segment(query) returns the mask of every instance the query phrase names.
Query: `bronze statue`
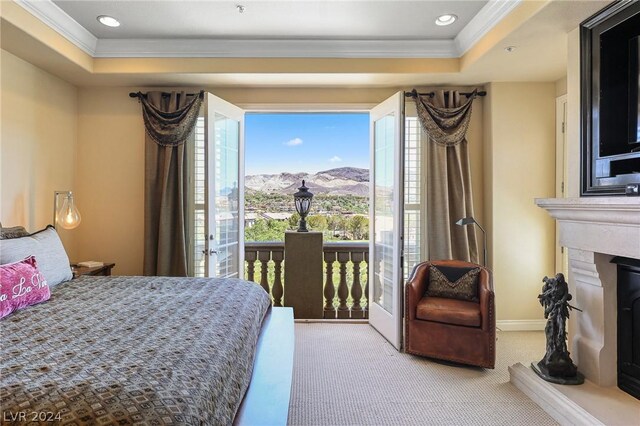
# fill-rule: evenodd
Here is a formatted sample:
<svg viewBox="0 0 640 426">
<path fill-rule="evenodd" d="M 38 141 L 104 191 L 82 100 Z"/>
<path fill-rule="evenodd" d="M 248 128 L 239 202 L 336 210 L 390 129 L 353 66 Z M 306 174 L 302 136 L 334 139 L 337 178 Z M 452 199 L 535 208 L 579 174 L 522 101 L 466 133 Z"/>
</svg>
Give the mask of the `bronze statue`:
<svg viewBox="0 0 640 426">
<path fill-rule="evenodd" d="M 545 328 L 546 342 L 546 352 L 544 358 L 536 364 L 532 363 L 533 370 L 543 379 L 554 383 L 565 384 L 580 384 L 584 382 L 584 376 L 578 372 L 576 367 L 569 355 L 566 342 L 567 337 L 566 328 L 566 321 L 569 317 L 569 311 L 573 309 L 579 310 L 568 303 L 572 298 L 563 274 L 559 273 L 553 278 L 544 277 L 543 282 L 542 292 L 538 297 L 540 303 L 544 309 L 544 317 L 548 320 Z"/>
</svg>

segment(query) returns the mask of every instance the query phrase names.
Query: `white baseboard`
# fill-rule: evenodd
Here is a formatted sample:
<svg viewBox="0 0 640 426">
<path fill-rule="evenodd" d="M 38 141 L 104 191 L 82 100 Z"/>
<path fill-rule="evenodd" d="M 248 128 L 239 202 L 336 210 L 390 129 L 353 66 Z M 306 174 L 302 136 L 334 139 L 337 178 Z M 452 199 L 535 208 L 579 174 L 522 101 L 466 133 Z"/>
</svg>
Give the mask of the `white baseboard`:
<svg viewBox="0 0 640 426">
<path fill-rule="evenodd" d="M 496 325 L 497 329 L 501 331 L 543 331 L 546 324 L 546 320 L 497 320 Z M 368 323 L 368 319 L 296 319 L 295 323 L 322 323 L 359 324 Z"/>
<path fill-rule="evenodd" d="M 538 320 L 497 320 L 496 325 L 497 329 L 501 331 L 543 331 L 546 325 L 547 320 L 542 319 Z"/>
</svg>

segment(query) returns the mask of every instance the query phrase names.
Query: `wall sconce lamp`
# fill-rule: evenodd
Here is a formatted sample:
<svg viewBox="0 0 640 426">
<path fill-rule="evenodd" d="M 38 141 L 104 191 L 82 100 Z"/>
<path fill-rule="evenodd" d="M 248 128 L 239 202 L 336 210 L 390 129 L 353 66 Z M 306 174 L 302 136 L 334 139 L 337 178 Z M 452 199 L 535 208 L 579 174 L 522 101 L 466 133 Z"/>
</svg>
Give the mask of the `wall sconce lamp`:
<svg viewBox="0 0 640 426">
<path fill-rule="evenodd" d="M 483 233 L 483 262 L 484 260 L 483 266 L 487 266 L 487 248 L 486 233 L 482 226 L 472 217 L 468 217 L 460 219 L 455 224 L 459 226 L 464 226 L 473 224 L 478 226 Z"/>
<path fill-rule="evenodd" d="M 70 191 L 54 191 L 54 229 L 58 225 L 64 229 L 73 229 L 80 225 L 81 220 L 81 216 L 74 202 L 73 193 Z M 59 202 L 61 195 L 63 199 L 61 203 Z"/>
<path fill-rule="evenodd" d="M 297 212 L 300 216 L 299 228 L 298 228 L 297 232 L 308 232 L 306 225 L 306 218 L 310 210 L 311 205 L 313 196 L 313 194 L 307 190 L 309 189 L 305 185 L 305 180 L 302 181 L 302 186 L 298 188 L 299 191 L 294 194 L 295 207 Z"/>
</svg>

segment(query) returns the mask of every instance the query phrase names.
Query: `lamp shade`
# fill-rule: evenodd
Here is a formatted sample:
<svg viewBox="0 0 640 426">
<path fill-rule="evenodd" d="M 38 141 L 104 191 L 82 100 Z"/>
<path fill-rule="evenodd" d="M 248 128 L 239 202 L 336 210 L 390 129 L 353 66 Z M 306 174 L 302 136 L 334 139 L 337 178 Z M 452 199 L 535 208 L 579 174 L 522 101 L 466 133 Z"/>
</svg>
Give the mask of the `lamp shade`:
<svg viewBox="0 0 640 426">
<path fill-rule="evenodd" d="M 459 226 L 476 225 L 482 231 L 483 235 L 483 263 L 486 267 L 487 263 L 487 242 L 486 233 L 484 229 L 475 219 L 475 217 L 468 217 L 462 218 L 454 223 Z"/>
<path fill-rule="evenodd" d="M 473 217 L 467 217 L 459 219 L 456 223 L 456 225 L 462 226 L 472 224 L 477 224 L 477 223 Z"/>
<path fill-rule="evenodd" d="M 80 225 L 81 220 L 81 216 L 79 211 L 75 204 L 72 192 L 68 191 L 69 192 L 57 192 L 55 198 L 55 203 L 58 204 L 58 196 L 62 194 L 63 199 L 55 213 L 55 223 L 64 229 L 73 229 Z"/>
</svg>

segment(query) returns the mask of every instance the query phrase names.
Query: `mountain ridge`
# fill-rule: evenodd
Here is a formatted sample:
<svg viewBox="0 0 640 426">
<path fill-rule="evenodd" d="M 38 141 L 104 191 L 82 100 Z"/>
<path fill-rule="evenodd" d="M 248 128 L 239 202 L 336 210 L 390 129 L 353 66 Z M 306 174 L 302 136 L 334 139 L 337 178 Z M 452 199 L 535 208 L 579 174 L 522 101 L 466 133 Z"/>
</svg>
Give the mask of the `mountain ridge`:
<svg viewBox="0 0 640 426">
<path fill-rule="evenodd" d="M 355 167 L 340 167 L 321 171 L 311 174 L 302 172 L 296 173 L 284 172 L 272 174 L 262 174 L 245 176 L 245 186 L 248 190 L 272 194 L 290 195 L 296 192 L 304 178 L 306 185 L 314 195 L 351 195 L 365 197 L 369 194 L 369 170 Z"/>
</svg>

